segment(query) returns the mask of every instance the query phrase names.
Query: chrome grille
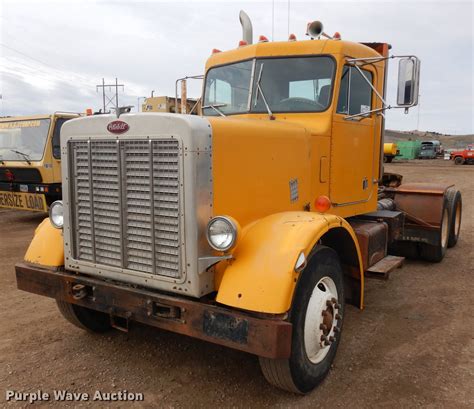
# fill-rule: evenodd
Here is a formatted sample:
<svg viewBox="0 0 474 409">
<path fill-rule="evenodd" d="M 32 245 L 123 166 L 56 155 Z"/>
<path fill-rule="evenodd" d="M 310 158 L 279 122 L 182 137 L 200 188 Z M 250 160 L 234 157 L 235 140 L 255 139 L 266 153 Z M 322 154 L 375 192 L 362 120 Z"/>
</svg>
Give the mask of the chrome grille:
<svg viewBox="0 0 474 409">
<path fill-rule="evenodd" d="M 179 142 L 175 139 L 148 139 L 123 141 L 111 140 L 70 141 L 71 216 L 75 259 L 136 271 L 176 278 L 180 278 L 180 187 Z"/>
</svg>

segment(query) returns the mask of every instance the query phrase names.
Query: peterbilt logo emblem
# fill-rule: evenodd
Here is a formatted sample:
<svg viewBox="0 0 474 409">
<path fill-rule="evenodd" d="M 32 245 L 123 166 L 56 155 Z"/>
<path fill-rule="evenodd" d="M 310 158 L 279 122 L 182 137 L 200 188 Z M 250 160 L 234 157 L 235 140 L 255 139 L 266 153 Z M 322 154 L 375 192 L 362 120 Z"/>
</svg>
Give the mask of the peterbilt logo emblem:
<svg viewBox="0 0 474 409">
<path fill-rule="evenodd" d="M 112 133 L 117 134 L 121 134 L 126 132 L 129 130 L 129 126 L 126 122 L 119 120 L 115 120 L 107 125 L 107 130 Z"/>
</svg>

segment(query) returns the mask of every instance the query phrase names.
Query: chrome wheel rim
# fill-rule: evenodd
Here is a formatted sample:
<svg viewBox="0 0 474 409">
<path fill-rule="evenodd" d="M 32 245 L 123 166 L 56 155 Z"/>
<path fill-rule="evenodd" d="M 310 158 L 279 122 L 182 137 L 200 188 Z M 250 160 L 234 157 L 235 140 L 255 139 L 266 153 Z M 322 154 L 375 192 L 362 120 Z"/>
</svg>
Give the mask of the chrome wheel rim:
<svg viewBox="0 0 474 409">
<path fill-rule="evenodd" d="M 304 337 L 305 349 L 308 359 L 314 364 L 321 362 L 327 355 L 332 345 L 336 340 L 340 330 L 340 322 L 342 318 L 338 301 L 337 287 L 331 277 L 325 276 L 319 280 L 314 288 L 307 306 L 304 328 Z"/>
</svg>

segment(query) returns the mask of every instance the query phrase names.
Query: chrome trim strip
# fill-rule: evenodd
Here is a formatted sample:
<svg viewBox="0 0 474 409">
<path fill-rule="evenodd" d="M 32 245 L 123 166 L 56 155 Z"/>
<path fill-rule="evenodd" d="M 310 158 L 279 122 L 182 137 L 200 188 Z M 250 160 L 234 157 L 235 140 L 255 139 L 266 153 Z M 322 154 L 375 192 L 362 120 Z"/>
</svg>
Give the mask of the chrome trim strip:
<svg viewBox="0 0 474 409">
<path fill-rule="evenodd" d="M 89 178 L 90 200 L 90 206 L 91 228 L 91 235 L 92 255 L 92 259 L 95 264 L 96 261 L 96 255 L 95 236 L 94 213 L 94 201 L 93 182 L 92 171 L 93 173 L 92 164 L 92 158 L 91 139 L 89 138 L 87 142 L 88 150 L 88 160 Z"/>
</svg>

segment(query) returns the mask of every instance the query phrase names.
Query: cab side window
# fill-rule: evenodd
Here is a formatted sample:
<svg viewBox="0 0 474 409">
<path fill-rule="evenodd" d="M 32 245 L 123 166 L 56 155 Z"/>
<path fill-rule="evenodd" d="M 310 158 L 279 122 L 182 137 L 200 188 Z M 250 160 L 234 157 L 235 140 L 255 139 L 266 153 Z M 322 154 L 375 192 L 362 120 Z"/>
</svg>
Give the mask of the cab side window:
<svg viewBox="0 0 474 409">
<path fill-rule="evenodd" d="M 337 113 L 352 115 L 367 112 L 372 109 L 372 90 L 370 86 L 358 70 L 353 67 L 345 66 L 342 75 L 338 102 L 337 109 Z M 371 72 L 366 70 L 362 70 L 365 77 L 372 85 L 373 82 L 373 76 Z"/>
<path fill-rule="evenodd" d="M 55 128 L 53 134 L 52 143 L 53 153 L 53 157 L 56 159 L 60 159 L 61 155 L 60 146 L 60 132 L 62 125 L 70 118 L 57 118 L 55 125 Z"/>
</svg>

